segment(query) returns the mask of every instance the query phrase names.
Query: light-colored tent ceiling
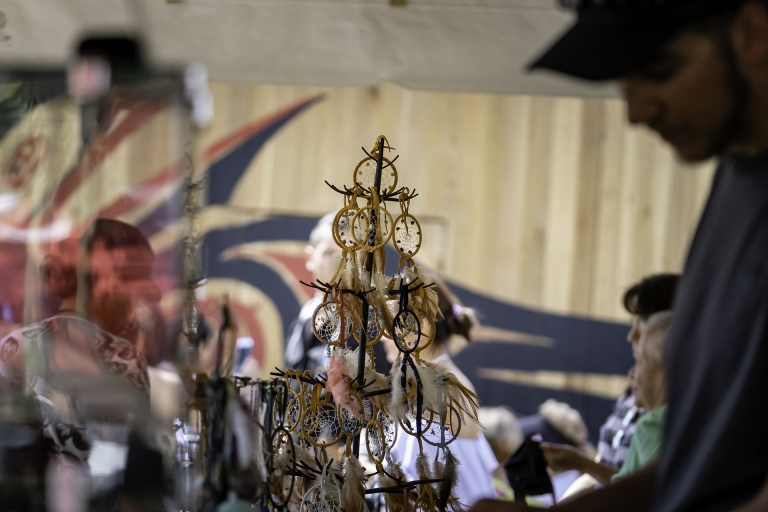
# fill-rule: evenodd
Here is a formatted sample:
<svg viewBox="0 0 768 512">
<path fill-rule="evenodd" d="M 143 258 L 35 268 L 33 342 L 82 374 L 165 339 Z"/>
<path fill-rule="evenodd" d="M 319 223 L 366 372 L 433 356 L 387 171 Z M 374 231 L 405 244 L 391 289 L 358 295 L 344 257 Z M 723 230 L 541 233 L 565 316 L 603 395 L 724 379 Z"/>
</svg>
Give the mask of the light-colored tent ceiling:
<svg viewBox="0 0 768 512">
<path fill-rule="evenodd" d="M 65 64 L 79 36 L 92 30 L 127 30 L 142 25 L 150 58 L 158 64 L 205 63 L 213 80 L 322 85 L 366 86 L 389 80 L 409 88 L 452 91 L 585 96 L 614 96 L 614 88 L 574 81 L 544 73 L 526 74 L 524 65 L 571 22 L 573 16 L 555 7 L 555 0 L 408 0 L 407 7 L 392 7 L 387 0 L 184 0 L 173 3 L 163 0 L 0 0 L 0 9 L 7 19 L 0 35 L 0 65 L 37 63 L 56 66 Z"/>
</svg>

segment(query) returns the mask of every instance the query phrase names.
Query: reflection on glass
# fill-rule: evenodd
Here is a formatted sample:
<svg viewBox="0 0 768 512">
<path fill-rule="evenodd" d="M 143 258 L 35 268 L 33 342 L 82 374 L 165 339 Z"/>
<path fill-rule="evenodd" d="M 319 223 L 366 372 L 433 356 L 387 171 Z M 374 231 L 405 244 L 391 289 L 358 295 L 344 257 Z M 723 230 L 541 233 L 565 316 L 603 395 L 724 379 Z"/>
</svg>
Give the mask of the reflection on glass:
<svg viewBox="0 0 768 512">
<path fill-rule="evenodd" d="M 187 121 L 178 80 L 172 75 L 150 74 L 138 65 L 121 71 L 125 54 L 114 60 L 108 52 L 112 83 L 101 96 L 78 102 L 68 94 L 65 73 L 0 73 L 0 269 L 0 427 L 0 502 L 15 509 L 31 509 L 41 504 L 54 511 L 112 510 L 118 507 L 146 510 L 162 509 L 168 464 L 177 450 L 172 422 L 184 401 L 183 385 L 175 369 L 176 337 L 171 335 L 180 316 L 179 218 L 186 159 L 183 154 Z M 131 45 L 112 43 L 122 53 Z"/>
</svg>

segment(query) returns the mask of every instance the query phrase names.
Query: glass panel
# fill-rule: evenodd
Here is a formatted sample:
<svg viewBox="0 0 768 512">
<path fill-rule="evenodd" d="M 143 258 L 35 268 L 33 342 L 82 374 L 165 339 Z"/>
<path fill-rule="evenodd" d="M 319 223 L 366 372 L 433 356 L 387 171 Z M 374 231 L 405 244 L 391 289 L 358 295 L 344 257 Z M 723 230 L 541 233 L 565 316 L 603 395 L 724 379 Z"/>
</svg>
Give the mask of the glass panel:
<svg viewBox="0 0 768 512">
<path fill-rule="evenodd" d="M 137 504 L 162 496 L 163 455 L 173 457 L 171 426 L 183 401 L 182 383 L 174 368 L 181 319 L 179 242 L 185 180 L 188 115 L 177 76 L 150 73 L 135 63 L 106 53 L 106 59 L 77 60 L 68 76 L 63 72 L 0 74 L 0 373 L 0 422 L 5 427 L 0 446 L 0 500 L 22 509 L 45 500 L 50 510 L 112 510 L 118 499 Z M 170 435 L 158 436 L 166 428 Z"/>
</svg>

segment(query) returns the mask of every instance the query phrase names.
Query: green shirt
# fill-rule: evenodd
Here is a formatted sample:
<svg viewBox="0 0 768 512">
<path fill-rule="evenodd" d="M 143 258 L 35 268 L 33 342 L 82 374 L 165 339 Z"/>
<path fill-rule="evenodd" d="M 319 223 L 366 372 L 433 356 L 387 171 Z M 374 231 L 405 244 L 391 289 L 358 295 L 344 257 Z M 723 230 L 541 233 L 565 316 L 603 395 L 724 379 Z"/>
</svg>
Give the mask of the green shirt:
<svg viewBox="0 0 768 512">
<path fill-rule="evenodd" d="M 659 457 L 661 447 L 667 407 L 667 403 L 653 410 L 647 412 L 638 420 L 626 458 L 619 472 L 612 477 L 612 483 L 620 480 L 636 472 Z"/>
</svg>

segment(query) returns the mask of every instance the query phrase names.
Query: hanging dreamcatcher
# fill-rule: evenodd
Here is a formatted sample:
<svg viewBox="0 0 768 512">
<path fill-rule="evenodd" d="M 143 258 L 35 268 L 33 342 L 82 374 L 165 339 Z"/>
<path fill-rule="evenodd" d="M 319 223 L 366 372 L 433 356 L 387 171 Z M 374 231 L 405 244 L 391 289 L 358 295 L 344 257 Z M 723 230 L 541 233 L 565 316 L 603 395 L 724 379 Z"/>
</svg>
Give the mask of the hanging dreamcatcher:
<svg viewBox="0 0 768 512">
<path fill-rule="evenodd" d="M 416 193 L 406 188 L 397 189 L 398 174 L 394 164 L 397 159 L 384 156 L 394 149 L 382 135 L 354 170 L 352 188 L 332 188 L 343 195 L 345 201 L 332 222 L 332 236 L 341 251 L 340 261 L 330 282 L 305 283 L 323 296 L 310 321 L 314 333 L 326 346 L 328 361 L 326 375 L 289 369 L 272 372 L 273 381 L 239 379 L 238 386 L 251 392 L 248 407 L 237 409 L 238 400 L 227 389 L 212 387 L 216 400 L 209 404 L 203 418 L 209 423 L 205 446 L 210 446 L 207 487 L 212 498 L 221 499 L 229 484 L 221 485 L 221 475 L 230 475 L 253 483 L 251 501 L 256 508 L 277 512 L 296 508 L 304 512 L 365 512 L 365 493 L 383 493 L 387 512 L 401 512 L 407 509 L 432 512 L 458 506 L 453 494 L 458 469 L 449 447 L 460 433 L 462 417 L 476 422 L 477 399 L 445 366 L 423 359 L 420 355 L 433 341 L 438 314 L 437 295 L 428 277 L 414 261 L 422 246 L 423 234 L 418 219 L 408 210 Z M 390 456 L 398 435 L 415 436 L 421 449 L 417 462 L 418 481 L 408 481 L 401 467 Z M 393 340 L 400 353 L 389 377 L 376 372 L 372 347 L 384 337 Z M 397 275 L 386 275 L 386 245 L 391 243 L 399 257 Z M 361 449 L 373 467 L 377 487 L 366 490 L 368 477 L 360 461 Z M 424 454 L 424 443 L 437 447 L 436 458 L 430 462 Z M 387 203 L 396 203 L 400 212 L 393 218 Z"/>
</svg>

